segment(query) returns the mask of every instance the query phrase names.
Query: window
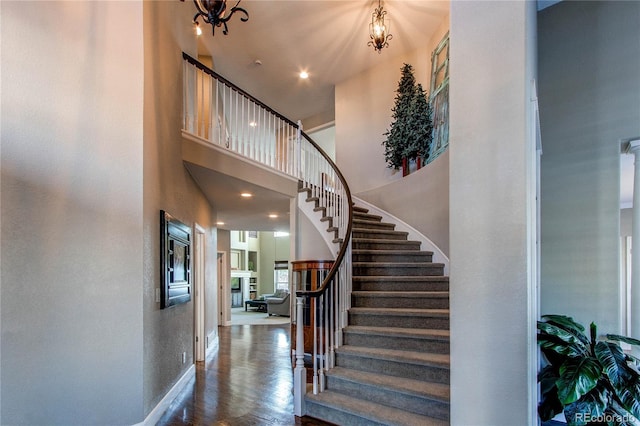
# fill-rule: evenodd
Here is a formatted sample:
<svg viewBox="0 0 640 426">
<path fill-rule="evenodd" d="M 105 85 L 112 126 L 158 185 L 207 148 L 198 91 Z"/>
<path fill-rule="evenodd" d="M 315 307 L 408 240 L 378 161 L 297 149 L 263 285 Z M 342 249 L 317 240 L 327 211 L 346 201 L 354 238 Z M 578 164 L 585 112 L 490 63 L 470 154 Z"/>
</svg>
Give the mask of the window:
<svg viewBox="0 0 640 426">
<path fill-rule="evenodd" d="M 275 291 L 282 290 L 289 291 L 289 280 L 288 261 L 275 261 L 274 270 L 274 279 Z"/>
<path fill-rule="evenodd" d="M 432 54 L 432 68 L 430 90 L 430 100 L 433 111 L 433 140 L 431 146 L 431 150 L 428 161 L 430 162 L 436 159 L 448 146 L 449 118 L 448 110 L 449 92 L 449 34 L 447 33 Z"/>
</svg>

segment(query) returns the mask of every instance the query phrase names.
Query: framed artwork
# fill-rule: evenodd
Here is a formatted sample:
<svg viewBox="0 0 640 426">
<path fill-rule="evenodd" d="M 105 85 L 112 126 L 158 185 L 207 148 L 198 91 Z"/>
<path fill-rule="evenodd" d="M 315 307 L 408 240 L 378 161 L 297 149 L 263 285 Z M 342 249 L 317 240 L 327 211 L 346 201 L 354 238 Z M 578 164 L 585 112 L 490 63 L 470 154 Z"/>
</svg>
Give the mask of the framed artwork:
<svg viewBox="0 0 640 426">
<path fill-rule="evenodd" d="M 192 282 L 191 277 L 191 228 L 173 217 L 161 209 L 160 214 L 160 232 L 161 250 L 160 257 L 162 282 L 161 287 L 161 308 L 166 308 L 191 301 Z"/>
</svg>

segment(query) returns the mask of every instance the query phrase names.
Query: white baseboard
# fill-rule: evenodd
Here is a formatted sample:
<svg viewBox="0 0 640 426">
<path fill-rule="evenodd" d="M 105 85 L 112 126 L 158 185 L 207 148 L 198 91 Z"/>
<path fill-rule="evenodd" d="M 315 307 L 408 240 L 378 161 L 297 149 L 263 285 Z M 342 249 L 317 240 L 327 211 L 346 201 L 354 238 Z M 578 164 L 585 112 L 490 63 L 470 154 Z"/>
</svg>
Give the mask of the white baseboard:
<svg viewBox="0 0 640 426">
<path fill-rule="evenodd" d="M 188 382 L 195 377 L 195 365 L 191 365 L 179 380 L 174 385 L 170 390 L 156 406 L 147 416 L 144 421 L 133 426 L 152 426 L 156 425 L 169 406 Z"/>
<path fill-rule="evenodd" d="M 208 337 L 209 346 L 205 349 L 205 360 L 208 360 L 212 355 L 216 353 L 219 347 L 219 336 L 215 331 L 211 333 L 210 333 Z"/>
</svg>

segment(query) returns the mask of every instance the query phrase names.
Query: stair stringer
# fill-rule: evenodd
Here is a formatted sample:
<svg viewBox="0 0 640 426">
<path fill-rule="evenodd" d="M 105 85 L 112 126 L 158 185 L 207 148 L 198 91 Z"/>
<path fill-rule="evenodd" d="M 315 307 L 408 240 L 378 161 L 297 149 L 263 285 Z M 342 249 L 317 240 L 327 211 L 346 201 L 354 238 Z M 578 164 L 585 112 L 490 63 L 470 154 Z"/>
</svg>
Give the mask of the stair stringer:
<svg viewBox="0 0 640 426">
<path fill-rule="evenodd" d="M 421 250 L 432 251 L 433 253 L 433 262 L 441 263 L 444 264 L 444 275 L 449 276 L 449 259 L 439 247 L 431 240 L 410 225 L 388 212 L 356 196 L 352 196 L 354 203 L 368 209 L 370 213 L 382 216 L 382 221 L 396 224 L 395 230 L 404 232 L 408 232 L 408 239 L 422 242 Z"/>
<path fill-rule="evenodd" d="M 327 222 L 321 221 L 323 214 L 321 211 L 314 211 L 315 203 L 305 201 L 307 198 L 307 192 L 298 192 L 298 198 L 297 202 L 298 208 L 309 220 L 322 238 L 334 259 L 340 248 L 340 243 L 333 243 L 334 233 L 326 231 L 328 227 Z"/>
</svg>

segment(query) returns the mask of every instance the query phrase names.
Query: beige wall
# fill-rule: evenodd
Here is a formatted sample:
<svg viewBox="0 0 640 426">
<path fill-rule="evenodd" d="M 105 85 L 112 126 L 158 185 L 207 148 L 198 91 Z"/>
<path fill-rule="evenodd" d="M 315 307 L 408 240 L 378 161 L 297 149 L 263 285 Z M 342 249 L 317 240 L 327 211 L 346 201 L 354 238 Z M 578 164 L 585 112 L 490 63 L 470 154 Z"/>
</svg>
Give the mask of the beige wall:
<svg viewBox="0 0 640 426">
<path fill-rule="evenodd" d="M 1 309 L 0 367 L 2 398 L 0 424 L 63 424 L 134 424 L 143 420 L 143 275 L 144 232 L 143 219 L 143 65 L 142 2 L 32 2 L 2 1 L 1 122 Z"/>
<path fill-rule="evenodd" d="M 217 336 L 217 261 L 217 234 L 215 230 L 215 213 L 183 165 L 181 152 L 182 50 L 195 57 L 196 42 L 191 23 L 192 10 L 179 2 L 144 2 L 145 81 L 144 92 L 144 269 L 144 410 L 147 415 L 165 395 L 193 362 L 194 335 L 193 331 L 194 303 L 183 304 L 167 309 L 160 309 L 160 304 L 155 302 L 154 293 L 161 284 L 159 264 L 159 210 L 165 210 L 177 219 L 191 226 L 197 223 L 206 230 L 206 303 L 205 336 Z M 180 362 L 183 351 L 187 354 L 186 363 Z"/>
<path fill-rule="evenodd" d="M 450 267 L 451 359 L 451 424 L 483 426 L 506 425 L 536 425 L 536 387 L 537 352 L 535 334 L 536 285 L 530 273 L 535 266 L 535 168 L 531 165 L 535 157 L 535 141 L 532 135 L 531 83 L 535 76 L 536 2 L 472 1 L 455 1 L 451 3 L 450 158 L 450 214 L 451 234 Z"/>
</svg>

